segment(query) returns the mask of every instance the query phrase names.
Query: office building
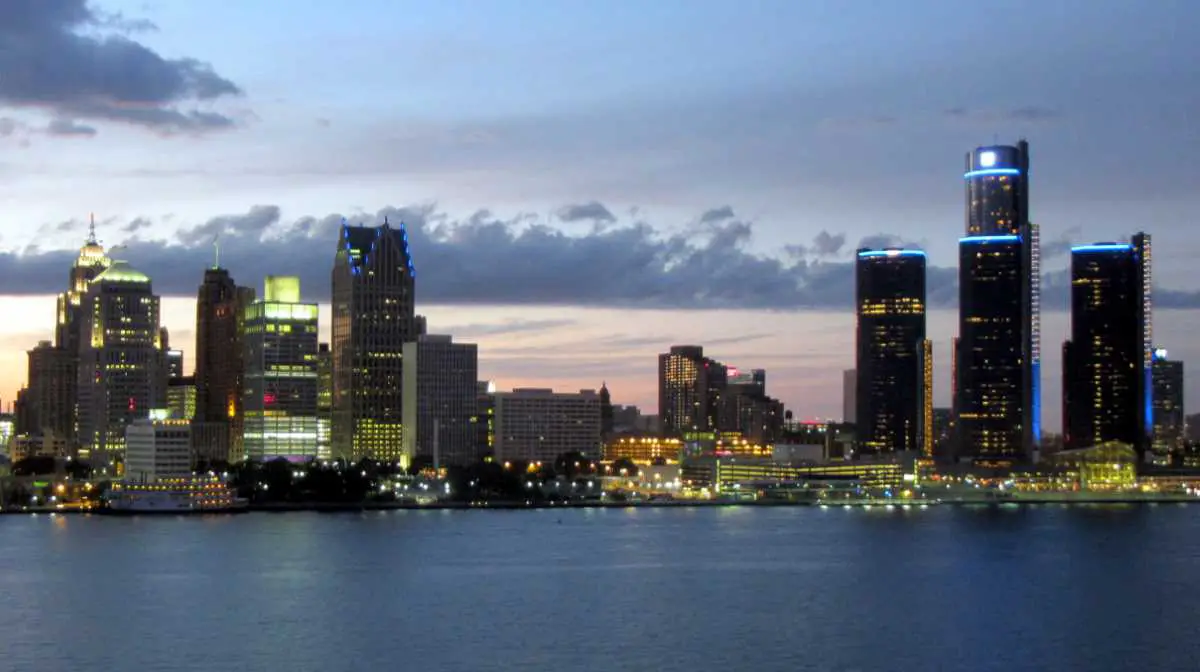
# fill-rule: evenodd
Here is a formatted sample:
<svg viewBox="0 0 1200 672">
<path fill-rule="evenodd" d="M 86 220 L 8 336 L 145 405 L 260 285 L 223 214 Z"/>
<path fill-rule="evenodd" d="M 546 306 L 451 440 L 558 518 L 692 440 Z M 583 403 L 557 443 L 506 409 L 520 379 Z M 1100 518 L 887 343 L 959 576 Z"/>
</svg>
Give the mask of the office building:
<svg viewBox="0 0 1200 672">
<path fill-rule="evenodd" d="M 193 420 L 196 415 L 196 389 L 194 376 L 182 376 L 180 377 L 169 377 L 167 383 L 167 409 L 172 419 Z"/>
<path fill-rule="evenodd" d="M 167 412 L 156 412 L 153 417 L 140 418 L 129 425 L 125 431 L 126 456 L 124 482 L 155 483 L 164 480 L 187 478 L 192 475 L 192 448 L 191 425 L 189 421 L 167 418 Z"/>
<path fill-rule="evenodd" d="M 658 375 L 660 428 L 664 436 L 692 441 L 713 440 L 718 432 L 718 418 L 721 405 L 721 396 L 725 389 L 727 381 L 727 371 L 725 365 L 704 356 L 702 346 L 683 345 L 671 347 L 668 353 L 660 354 Z"/>
<path fill-rule="evenodd" d="M 40 341 L 36 347 L 28 352 L 27 387 L 21 396 L 18 434 L 40 437 L 54 437 L 70 442 L 74 436 L 75 403 L 77 360 L 78 356 L 53 345 L 48 341 Z"/>
<path fill-rule="evenodd" d="M 356 227 L 343 224 L 340 230 L 332 275 L 332 355 L 333 359 L 332 448 L 335 457 L 357 460 L 368 457 L 385 461 L 405 460 L 402 425 L 403 403 L 402 346 L 425 332 L 425 319 L 415 314 L 415 268 L 405 227 L 392 228 L 386 220 L 380 227 Z"/>
<path fill-rule="evenodd" d="M 603 382 L 599 392 L 601 400 L 601 430 L 603 438 L 607 441 L 614 431 L 614 408 L 611 399 L 610 391 L 608 390 L 606 382 Z"/>
<path fill-rule="evenodd" d="M 495 401 L 496 387 L 494 381 L 477 381 L 475 428 L 475 437 L 476 453 L 484 457 L 494 456 L 495 434 Z"/>
<path fill-rule="evenodd" d="M 165 353 L 165 357 L 168 379 L 169 380 L 184 378 L 184 356 L 181 350 L 167 348 Z M 162 330 L 162 339 L 167 338 L 167 331 L 165 327 Z"/>
<path fill-rule="evenodd" d="M 1167 349 L 1155 348 L 1152 375 L 1153 419 L 1152 450 L 1160 455 L 1177 452 L 1183 448 L 1185 423 L 1184 408 L 1184 363 L 1180 360 L 1169 359 Z"/>
<path fill-rule="evenodd" d="M 265 461 L 281 458 L 296 461 L 304 461 L 318 456 L 318 305 L 301 301 L 299 278 L 290 276 L 268 276 L 265 281 L 263 298 L 252 303 L 245 309 L 243 338 L 244 346 L 244 450 L 247 459 Z"/>
<path fill-rule="evenodd" d="M 1032 461 L 1040 435 L 1040 258 L 1037 226 L 1029 222 L 1029 146 L 1023 139 L 1015 146 L 982 146 L 966 154 L 966 236 L 960 239 L 959 289 L 959 334 L 952 357 L 955 374 L 954 386 L 958 458 L 999 466 Z"/>
<path fill-rule="evenodd" d="M 922 444 L 921 432 L 925 411 L 923 401 L 926 387 L 923 369 L 926 334 L 926 257 L 923 251 L 898 249 L 878 250 L 861 249 L 857 252 L 856 269 L 857 328 L 856 333 L 856 414 L 858 452 L 866 454 L 918 451 Z"/>
<path fill-rule="evenodd" d="M 525 461 L 551 463 L 561 454 L 577 452 L 592 458 L 600 458 L 602 448 L 599 394 L 593 390 L 582 390 L 577 393 L 557 393 L 552 390 L 528 388 L 496 393 L 494 416 L 495 429 L 494 448 L 496 461 Z"/>
<path fill-rule="evenodd" d="M 1064 443 L 1068 449 L 1089 448 L 1111 442 L 1126 443 L 1143 457 L 1148 447 L 1152 419 L 1152 387 L 1150 362 L 1146 362 L 1146 353 L 1153 355 L 1147 323 L 1150 319 L 1149 298 L 1146 293 L 1149 287 L 1150 260 L 1142 254 L 1143 245 L 1148 250 L 1149 237 L 1139 233 L 1135 243 L 1106 243 L 1073 247 L 1071 255 L 1071 339 L 1064 344 L 1063 369 L 1064 410 Z"/>
<path fill-rule="evenodd" d="M 328 343 L 318 343 L 317 366 L 318 457 L 322 460 L 328 460 L 332 457 L 331 444 L 332 385 L 332 354 Z"/>
<path fill-rule="evenodd" d="M 842 420 L 847 423 L 855 423 L 857 414 L 857 372 L 855 369 L 843 370 L 842 401 Z"/>
<path fill-rule="evenodd" d="M 243 458 L 243 411 L 242 407 L 244 364 L 243 359 L 244 347 L 241 337 L 245 309 L 254 301 L 255 295 L 253 288 L 237 286 L 228 270 L 215 266 L 206 270 L 197 294 L 196 333 L 196 358 L 194 372 L 196 395 L 195 420 L 206 425 L 205 436 L 215 443 L 205 451 L 214 456 L 224 453 L 222 460 L 237 461 Z M 224 437 L 217 427 L 225 426 Z"/>
<path fill-rule="evenodd" d="M 113 474 L 112 468 L 124 458 L 125 428 L 135 421 L 148 417 L 150 409 L 164 408 L 166 400 L 166 367 L 160 341 L 160 300 L 154 293 L 150 278 L 123 261 L 115 261 L 91 281 L 81 303 L 80 351 L 78 369 L 78 398 L 80 457 L 89 460 L 99 474 Z"/>
<path fill-rule="evenodd" d="M 416 340 L 403 344 L 404 451 L 408 462 L 418 457 L 437 468 L 445 466 L 464 466 L 475 462 L 483 456 L 478 452 L 475 420 L 478 391 L 478 350 L 476 344 L 456 343 L 447 335 L 419 335 Z"/>
<path fill-rule="evenodd" d="M 767 395 L 765 387 L 766 372 L 762 368 L 742 371 L 732 367 L 726 367 L 726 382 L 724 390 L 720 397 L 720 409 L 718 415 L 718 428 L 722 438 L 741 439 L 757 445 L 769 444 L 779 440 L 784 430 L 784 407 L 782 402 Z"/>
</svg>

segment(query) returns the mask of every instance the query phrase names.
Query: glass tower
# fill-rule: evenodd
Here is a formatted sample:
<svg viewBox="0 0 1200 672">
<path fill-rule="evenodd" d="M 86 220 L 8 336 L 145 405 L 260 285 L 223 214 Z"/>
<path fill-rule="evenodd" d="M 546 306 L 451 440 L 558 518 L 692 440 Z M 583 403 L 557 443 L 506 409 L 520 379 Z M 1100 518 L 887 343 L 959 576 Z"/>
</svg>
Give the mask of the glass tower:
<svg viewBox="0 0 1200 672">
<path fill-rule="evenodd" d="M 953 352 L 957 445 L 957 457 L 1001 465 L 1030 461 L 1040 438 L 1040 266 L 1038 229 L 1028 218 L 1028 144 L 1022 140 L 1014 146 L 979 147 L 966 155 L 966 236 L 960 239 L 959 335 Z"/>
<path fill-rule="evenodd" d="M 1144 457 L 1153 423 L 1153 387 L 1145 359 L 1154 357 L 1149 342 L 1149 306 L 1146 295 L 1149 260 L 1144 258 L 1142 250 L 1149 246 L 1149 237 L 1140 233 L 1132 243 L 1102 243 L 1071 248 L 1071 338 L 1064 346 L 1064 442 L 1070 448 L 1089 448 L 1108 442 L 1126 443 Z"/>
<path fill-rule="evenodd" d="M 926 422 L 924 415 L 925 363 L 932 363 L 926 350 L 926 257 L 923 251 L 894 249 L 882 250 L 863 249 L 857 252 L 856 273 L 857 340 L 856 355 L 857 389 L 856 412 L 859 452 L 870 454 L 918 450 L 922 445 L 921 434 Z"/>
</svg>

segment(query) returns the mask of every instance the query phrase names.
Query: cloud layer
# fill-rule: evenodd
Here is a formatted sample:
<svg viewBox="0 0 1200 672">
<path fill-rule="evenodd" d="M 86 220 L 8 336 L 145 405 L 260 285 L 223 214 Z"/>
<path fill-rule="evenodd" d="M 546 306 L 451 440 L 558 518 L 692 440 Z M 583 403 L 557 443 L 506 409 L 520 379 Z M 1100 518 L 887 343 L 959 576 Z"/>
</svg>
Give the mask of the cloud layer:
<svg viewBox="0 0 1200 672">
<path fill-rule="evenodd" d="M 809 308 L 849 309 L 854 303 L 853 249 L 846 246 L 844 234 L 819 233 L 809 242 L 789 246 L 778 254 L 762 254 L 751 249 L 754 225 L 729 210 L 720 217 L 701 215 L 692 225 L 676 230 L 639 220 L 573 234 L 524 214 L 505 221 L 484 210 L 458 221 L 433 206 L 410 206 L 350 217 L 350 221 L 405 223 L 417 267 L 419 301 L 440 304 L 524 304 L 639 308 L 795 310 Z M 147 217 L 110 225 L 132 235 L 117 254 L 151 276 L 160 295 L 193 296 L 204 269 L 213 262 L 213 242 L 219 239 L 220 261 L 243 284 L 257 285 L 266 274 L 299 274 L 306 297 L 325 301 L 330 293 L 330 275 L 341 214 L 285 221 L 278 206 L 258 205 L 241 214 L 221 215 L 191 227 L 175 230 L 169 238 L 145 239 L 157 226 Z M 0 283 L 9 293 L 36 294 L 61 291 L 65 270 L 72 262 L 74 251 L 45 251 L 32 247 L 18 253 L 0 253 Z M 957 298 L 957 269 L 932 264 L 927 270 L 928 302 L 933 307 L 953 307 Z M 1044 304 L 1050 310 L 1065 308 L 1069 284 L 1061 271 L 1046 274 Z M 1200 307 L 1200 293 L 1158 289 L 1155 301 L 1159 307 Z M 863 238 L 856 247 L 914 243 L 896 235 L 880 234 Z M 586 206 L 595 213 L 610 211 L 598 202 Z M 580 206 L 566 206 L 561 212 L 573 214 Z"/>
<path fill-rule="evenodd" d="M 45 130 L 48 135 L 81 137 L 94 135 L 97 129 L 76 120 L 114 121 L 152 129 L 161 133 L 196 132 L 231 126 L 234 119 L 199 106 L 217 99 L 242 93 L 237 85 L 216 73 L 208 64 L 190 58 L 167 59 L 128 36 L 152 25 L 97 12 L 84 0 L 3 0 L 0 9 L 0 106 L 46 110 L 55 116 Z"/>
</svg>

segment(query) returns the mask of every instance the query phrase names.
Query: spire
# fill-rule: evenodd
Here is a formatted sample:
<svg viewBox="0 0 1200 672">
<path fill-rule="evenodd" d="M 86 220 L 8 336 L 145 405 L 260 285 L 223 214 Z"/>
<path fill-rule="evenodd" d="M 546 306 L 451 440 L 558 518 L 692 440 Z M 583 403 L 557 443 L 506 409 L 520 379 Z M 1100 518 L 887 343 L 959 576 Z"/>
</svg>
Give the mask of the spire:
<svg viewBox="0 0 1200 672">
<path fill-rule="evenodd" d="M 212 268 L 215 270 L 220 268 L 219 261 L 219 234 L 214 236 L 213 244 L 214 254 L 214 262 Z"/>
<path fill-rule="evenodd" d="M 387 227 L 389 222 L 388 221 L 388 217 L 386 214 L 385 217 L 384 226 Z"/>
<path fill-rule="evenodd" d="M 89 233 L 87 241 L 87 244 L 92 245 L 98 245 L 96 237 L 95 228 L 94 213 L 91 213 L 90 216 Z"/>
</svg>

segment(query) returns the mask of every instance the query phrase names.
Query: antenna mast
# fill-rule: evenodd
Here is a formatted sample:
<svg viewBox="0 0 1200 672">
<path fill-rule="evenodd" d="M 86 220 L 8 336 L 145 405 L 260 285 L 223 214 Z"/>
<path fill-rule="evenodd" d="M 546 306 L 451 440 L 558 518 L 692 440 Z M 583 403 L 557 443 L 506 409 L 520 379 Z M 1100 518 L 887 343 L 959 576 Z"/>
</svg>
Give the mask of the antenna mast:
<svg viewBox="0 0 1200 672">
<path fill-rule="evenodd" d="M 96 245 L 97 243 L 95 228 L 94 213 L 90 213 L 89 235 L 88 236 L 87 243 L 91 245 Z"/>
<path fill-rule="evenodd" d="M 212 268 L 215 270 L 220 268 L 219 261 L 219 234 L 214 237 L 213 243 L 214 255 L 214 263 Z"/>
</svg>

